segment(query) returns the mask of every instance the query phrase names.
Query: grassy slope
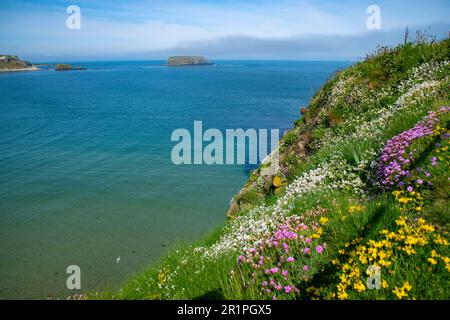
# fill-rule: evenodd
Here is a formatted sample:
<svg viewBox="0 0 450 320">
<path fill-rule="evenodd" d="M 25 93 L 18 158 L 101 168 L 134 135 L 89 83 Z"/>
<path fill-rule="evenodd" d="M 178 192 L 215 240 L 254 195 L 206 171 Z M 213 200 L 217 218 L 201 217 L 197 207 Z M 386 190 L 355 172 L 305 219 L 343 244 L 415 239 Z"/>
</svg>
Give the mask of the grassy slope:
<svg viewBox="0 0 450 320">
<path fill-rule="evenodd" d="M 386 141 L 412 127 L 431 111 L 448 105 L 449 39 L 438 43 L 407 45 L 391 49 L 382 49 L 365 60 L 335 74 L 314 96 L 305 115 L 296 122 L 296 127 L 280 142 L 281 169 L 278 175 L 284 183 L 280 188 L 265 188 L 257 170 L 251 178 L 255 183 L 250 192 L 264 195 L 245 197 L 251 200 L 223 226 L 200 242 L 180 248 L 163 258 L 161 262 L 127 282 L 120 291 L 91 295 L 91 298 L 140 299 L 310 299 L 315 298 L 340 299 L 393 299 L 406 298 L 429 299 L 449 298 L 448 220 L 449 216 L 449 154 L 445 132 L 449 127 L 449 112 L 439 112 L 438 117 L 440 127 L 428 136 L 414 140 L 408 150 L 414 150 L 414 160 L 408 166 L 413 175 L 403 178 L 405 185 L 382 188 L 378 174 L 381 153 Z M 366 280 L 371 274 L 365 273 L 370 265 L 379 266 L 381 287 L 377 290 L 368 290 Z M 298 145 L 305 141 L 306 149 L 299 157 Z M 413 186 L 414 193 L 407 191 L 406 186 Z M 435 155 L 437 162 L 429 160 Z"/>
</svg>

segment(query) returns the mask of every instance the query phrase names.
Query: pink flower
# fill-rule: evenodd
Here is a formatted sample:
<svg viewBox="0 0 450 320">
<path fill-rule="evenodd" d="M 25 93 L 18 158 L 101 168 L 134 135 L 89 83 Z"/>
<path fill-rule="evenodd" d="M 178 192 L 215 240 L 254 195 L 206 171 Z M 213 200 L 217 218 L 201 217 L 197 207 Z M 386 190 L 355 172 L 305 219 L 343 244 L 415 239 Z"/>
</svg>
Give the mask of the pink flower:
<svg viewBox="0 0 450 320">
<path fill-rule="evenodd" d="M 410 186 L 408 186 L 407 189 L 408 192 L 412 192 L 413 190 L 414 189 Z"/>
<path fill-rule="evenodd" d="M 293 262 L 296 260 L 294 258 L 290 256 L 290 258 L 289 256 L 286 260 L 286 262 Z"/>
<path fill-rule="evenodd" d="M 307 254 L 310 252 L 310 248 L 306 247 L 306 249 L 305 247 L 303 251 L 306 255 Z"/>
<path fill-rule="evenodd" d="M 425 172 L 425 176 L 428 177 L 432 176 L 431 175 L 429 172 Z"/>
<path fill-rule="evenodd" d="M 311 242 L 311 238 L 306 238 L 305 242 L 306 240 L 306 243 L 310 243 Z"/>
<path fill-rule="evenodd" d="M 273 295 L 272 300 L 278 300 L 276 296 L 274 296 Z"/>
<path fill-rule="evenodd" d="M 292 289 L 290 286 L 285 286 L 284 289 L 286 293 L 290 293 Z"/>
<path fill-rule="evenodd" d="M 287 276 L 288 272 L 287 270 L 282 270 L 282 274 L 283 276 Z"/>
<path fill-rule="evenodd" d="M 276 273 L 280 270 L 279 269 L 278 267 L 273 267 L 275 268 L 271 268 L 270 271 L 272 273 Z"/>
<path fill-rule="evenodd" d="M 319 245 L 315 248 L 317 253 L 321 254 L 323 251 L 323 247 L 320 245 Z"/>
<path fill-rule="evenodd" d="M 418 184 L 422 184 L 423 182 L 423 180 L 419 178 L 417 181 Z"/>
<path fill-rule="evenodd" d="M 262 284 L 262 286 L 267 286 L 268 282 L 267 284 L 267 281 L 263 281 Z"/>
<path fill-rule="evenodd" d="M 303 271 L 308 271 L 309 269 L 310 268 L 306 265 L 303 266 Z"/>
</svg>

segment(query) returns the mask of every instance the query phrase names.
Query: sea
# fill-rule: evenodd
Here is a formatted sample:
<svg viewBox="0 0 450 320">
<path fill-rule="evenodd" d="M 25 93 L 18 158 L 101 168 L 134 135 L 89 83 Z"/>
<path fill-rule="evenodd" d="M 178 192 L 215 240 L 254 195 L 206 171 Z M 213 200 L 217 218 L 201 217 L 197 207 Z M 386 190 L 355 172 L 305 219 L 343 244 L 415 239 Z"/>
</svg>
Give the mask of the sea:
<svg viewBox="0 0 450 320">
<path fill-rule="evenodd" d="M 347 66 L 351 62 L 314 61 L 216 61 L 214 66 L 166 67 L 163 61 L 133 61 L 71 62 L 87 69 L 74 71 L 57 71 L 45 66 L 40 71 L 0 73 L 0 299 L 64 299 L 74 294 L 117 290 L 132 276 L 159 261 L 164 254 L 183 243 L 192 243 L 225 223 L 230 199 L 242 187 L 254 166 L 246 164 L 211 165 L 201 164 L 174 164 L 170 155 L 176 143 L 170 139 L 175 129 L 193 130 L 194 121 L 202 121 L 203 129 L 278 129 L 282 132 L 293 127 L 293 121 L 300 117 L 300 108 L 307 105 L 312 96 L 334 72 Z M 76 265 L 80 268 L 81 290 L 67 288 L 68 267 Z"/>
</svg>

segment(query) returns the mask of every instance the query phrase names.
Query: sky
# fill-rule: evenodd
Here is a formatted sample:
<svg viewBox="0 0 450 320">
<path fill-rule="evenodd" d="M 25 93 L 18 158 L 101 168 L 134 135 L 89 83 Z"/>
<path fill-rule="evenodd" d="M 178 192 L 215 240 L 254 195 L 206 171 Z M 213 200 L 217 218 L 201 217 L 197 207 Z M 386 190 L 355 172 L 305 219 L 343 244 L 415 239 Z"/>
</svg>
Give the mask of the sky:
<svg viewBox="0 0 450 320">
<path fill-rule="evenodd" d="M 380 45 L 393 45 L 403 41 L 406 25 L 412 31 L 430 28 L 429 32 L 440 38 L 447 36 L 450 30 L 450 0 L 369 0 L 337 0 L 333 1 L 317 0 L 250 0 L 246 1 L 228 0 L 130 0 L 126 1 L 106 0 L 37 0 L 33 1 L 19 0 L 3 0 L 0 9 L 0 54 L 14 54 L 31 61 L 164 59 L 169 55 L 203 55 L 210 59 L 351 60 L 359 59 Z M 77 5 L 80 9 L 80 29 L 70 29 L 65 26 L 70 15 L 66 11 L 69 5 Z M 380 29 L 368 29 L 366 22 L 371 14 L 366 11 L 371 4 L 380 7 Z"/>
</svg>

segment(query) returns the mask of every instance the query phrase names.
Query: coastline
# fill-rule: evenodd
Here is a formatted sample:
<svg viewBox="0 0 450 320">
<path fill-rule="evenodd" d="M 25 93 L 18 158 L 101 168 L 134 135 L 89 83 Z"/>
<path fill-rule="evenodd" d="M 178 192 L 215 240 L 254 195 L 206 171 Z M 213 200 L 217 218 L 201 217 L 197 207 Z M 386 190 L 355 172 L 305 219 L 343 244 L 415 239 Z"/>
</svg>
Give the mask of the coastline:
<svg viewBox="0 0 450 320">
<path fill-rule="evenodd" d="M 12 69 L 0 69 L 0 73 L 13 72 L 19 72 L 34 71 L 38 71 L 42 69 L 35 67 L 37 66 L 33 66 L 31 67 L 24 68 Z"/>
</svg>

